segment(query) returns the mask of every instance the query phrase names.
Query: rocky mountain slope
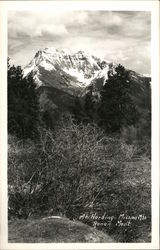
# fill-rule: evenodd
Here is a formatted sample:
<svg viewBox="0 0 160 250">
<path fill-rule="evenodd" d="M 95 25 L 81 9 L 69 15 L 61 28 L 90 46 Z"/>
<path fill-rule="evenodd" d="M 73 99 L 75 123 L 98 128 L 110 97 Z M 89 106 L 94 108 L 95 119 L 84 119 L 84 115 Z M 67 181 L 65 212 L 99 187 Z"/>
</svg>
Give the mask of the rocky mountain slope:
<svg viewBox="0 0 160 250">
<path fill-rule="evenodd" d="M 31 72 L 33 72 L 35 81 L 36 81 L 38 87 L 43 86 L 50 86 L 58 88 L 84 88 L 90 84 L 94 80 L 102 77 L 106 78 L 108 71 L 117 65 L 97 58 L 89 54 L 82 51 L 77 51 L 79 52 L 73 54 L 69 54 L 64 51 L 59 51 L 54 48 L 47 48 L 38 51 L 35 56 L 31 61 L 24 69 L 24 77 Z"/>
<path fill-rule="evenodd" d="M 60 51 L 54 48 L 47 48 L 38 51 L 35 56 L 31 61 L 24 69 L 24 76 L 26 76 L 30 73 L 32 73 L 38 89 L 40 93 L 40 103 L 43 110 L 54 109 L 58 108 L 62 109 L 67 109 L 75 105 L 75 99 L 78 95 L 82 102 L 84 102 L 86 95 L 91 90 L 93 98 L 100 99 L 100 92 L 108 77 L 108 72 L 115 74 L 115 69 L 118 65 L 114 63 L 104 60 L 98 58 L 82 51 L 77 51 L 79 52 L 73 54 L 69 53 L 64 50 Z M 145 108 L 144 104 L 149 103 L 150 93 L 146 92 L 148 91 L 146 87 L 152 79 L 141 75 L 131 70 L 126 69 L 129 73 L 132 86 L 132 92 L 131 94 L 133 101 L 143 109 Z"/>
<path fill-rule="evenodd" d="M 99 79 L 103 79 L 103 84 L 107 79 L 108 75 L 108 71 L 112 71 L 114 74 L 114 70 L 117 64 L 104 60 L 98 58 L 83 51 L 79 51 L 73 54 L 68 53 L 64 50 L 60 51 L 54 48 L 47 48 L 38 51 L 35 56 L 31 61 L 24 69 L 24 76 L 26 76 L 32 72 L 36 83 L 38 87 L 44 86 L 51 87 L 55 87 L 59 89 L 62 89 L 66 91 L 78 89 L 84 89 L 89 86 L 95 83 Z M 141 82 L 145 79 L 150 79 L 133 71 L 129 70 L 131 78 L 134 82 Z"/>
</svg>

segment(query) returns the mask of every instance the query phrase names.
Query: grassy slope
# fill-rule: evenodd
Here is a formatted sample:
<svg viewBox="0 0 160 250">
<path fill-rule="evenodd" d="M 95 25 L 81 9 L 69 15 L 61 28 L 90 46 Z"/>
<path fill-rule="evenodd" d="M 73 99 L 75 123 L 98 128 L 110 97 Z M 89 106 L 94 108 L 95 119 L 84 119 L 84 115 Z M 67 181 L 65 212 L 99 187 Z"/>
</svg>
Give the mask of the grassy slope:
<svg viewBox="0 0 160 250">
<path fill-rule="evenodd" d="M 57 218 L 51 219 L 47 218 L 45 219 L 41 218 L 39 219 L 18 220 L 10 221 L 9 224 L 9 238 L 8 240 L 10 244 L 14 242 L 21 243 L 23 242 L 28 243 L 47 243 L 78 242 L 85 242 L 98 243 L 102 242 L 109 243 L 113 241 L 108 235 L 89 226 L 79 222 L 72 221 L 66 218 Z"/>
</svg>

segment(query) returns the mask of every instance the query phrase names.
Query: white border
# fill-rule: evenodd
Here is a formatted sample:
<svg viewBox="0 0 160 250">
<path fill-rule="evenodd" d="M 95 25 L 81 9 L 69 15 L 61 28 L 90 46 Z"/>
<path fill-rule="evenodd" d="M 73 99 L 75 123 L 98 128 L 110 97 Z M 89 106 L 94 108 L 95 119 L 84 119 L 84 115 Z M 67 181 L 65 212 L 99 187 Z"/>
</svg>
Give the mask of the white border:
<svg viewBox="0 0 160 250">
<path fill-rule="evenodd" d="M 0 237 L 1 235 L 0 249 L 13 249 L 17 250 L 28 249 L 100 249 L 159 249 L 159 197 L 158 193 L 159 189 L 159 106 L 159 48 L 159 1 L 149 1 L 95 1 L 86 1 L 12 1 L 0 1 L 0 70 L 1 74 L 0 91 L 0 164 L 1 162 L 0 175 L 1 178 L 0 183 L 0 217 Z M 152 44 L 151 49 L 152 71 L 152 242 L 150 243 L 95 243 L 54 243 L 50 244 L 40 243 L 29 244 L 13 243 L 8 243 L 7 222 L 7 111 L 7 66 L 6 62 L 7 54 L 7 12 L 10 10 L 49 11 L 53 11 L 53 7 L 57 11 L 62 9 L 67 10 L 118 10 L 151 11 L 152 19 Z"/>
</svg>

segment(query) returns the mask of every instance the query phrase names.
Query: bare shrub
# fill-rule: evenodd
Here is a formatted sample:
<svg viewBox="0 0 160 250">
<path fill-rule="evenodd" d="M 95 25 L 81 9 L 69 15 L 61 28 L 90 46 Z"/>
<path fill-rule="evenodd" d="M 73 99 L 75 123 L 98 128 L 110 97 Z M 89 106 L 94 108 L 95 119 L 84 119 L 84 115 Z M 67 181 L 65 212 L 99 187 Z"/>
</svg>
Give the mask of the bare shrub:
<svg viewBox="0 0 160 250">
<path fill-rule="evenodd" d="M 150 163 L 148 158 L 140 158 L 141 154 L 139 154 L 139 163 L 133 164 L 134 158 L 137 157 L 138 146 L 125 143 L 123 139 L 106 136 L 104 132 L 94 124 L 76 124 L 73 120 L 71 116 L 63 116 L 56 126 L 54 131 L 43 128 L 39 128 L 39 139 L 35 144 L 28 140 L 24 143 L 18 141 L 15 137 L 11 137 L 9 141 L 8 165 L 9 203 L 10 213 L 19 216 L 27 217 L 33 214 L 61 214 L 72 219 L 79 219 L 79 216 L 84 213 L 95 213 L 102 214 L 105 212 L 109 215 L 117 216 L 122 213 L 133 215 L 140 213 L 146 214 L 148 219 L 144 224 L 148 229 L 150 224 Z M 100 228 L 110 234 L 115 234 L 119 241 L 133 241 L 141 235 L 141 231 L 140 225 L 135 222 L 132 228 L 124 228 L 116 227 L 114 223 L 108 227 Z M 85 222 L 92 225 L 92 221 Z"/>
</svg>

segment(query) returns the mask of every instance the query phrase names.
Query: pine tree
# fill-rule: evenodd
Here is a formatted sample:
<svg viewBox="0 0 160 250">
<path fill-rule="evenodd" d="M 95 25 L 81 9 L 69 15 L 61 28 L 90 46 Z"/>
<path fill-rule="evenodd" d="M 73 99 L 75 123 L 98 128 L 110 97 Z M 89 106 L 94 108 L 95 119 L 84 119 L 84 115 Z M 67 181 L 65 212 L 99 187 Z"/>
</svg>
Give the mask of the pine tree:
<svg viewBox="0 0 160 250">
<path fill-rule="evenodd" d="M 130 96 L 130 85 L 131 83 L 128 71 L 121 65 L 118 65 L 115 70 L 115 73 L 111 72 L 108 73 L 108 79 L 105 84 L 101 92 L 101 104 L 99 108 L 100 124 L 104 126 L 105 127 L 107 131 L 115 132 L 120 130 L 122 126 L 130 125 L 135 123 L 137 118 L 137 113 L 136 108 L 133 103 Z"/>
<path fill-rule="evenodd" d="M 14 134 L 19 137 L 23 139 L 29 138 L 33 138 L 36 136 L 39 111 L 38 98 L 36 92 L 36 86 L 34 82 L 33 77 L 30 75 L 26 78 L 23 77 L 23 72 L 20 66 L 15 67 L 14 65 L 10 67 L 9 58 L 8 61 L 8 132 Z"/>
<path fill-rule="evenodd" d="M 86 95 L 85 99 L 84 108 L 86 115 L 87 118 L 88 116 L 88 120 L 92 121 L 93 119 L 94 107 L 93 96 L 92 92 L 93 90 L 93 86 L 90 86 L 88 89 L 88 93 Z"/>
</svg>

